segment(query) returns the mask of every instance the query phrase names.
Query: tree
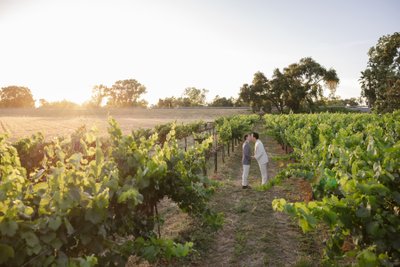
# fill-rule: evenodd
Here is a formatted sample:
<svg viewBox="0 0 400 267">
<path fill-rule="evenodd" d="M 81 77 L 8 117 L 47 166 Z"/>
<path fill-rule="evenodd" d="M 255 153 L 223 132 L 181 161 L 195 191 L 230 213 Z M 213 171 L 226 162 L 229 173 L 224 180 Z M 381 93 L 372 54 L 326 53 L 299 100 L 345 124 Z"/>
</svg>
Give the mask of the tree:
<svg viewBox="0 0 400 267">
<path fill-rule="evenodd" d="M 341 99 L 338 95 L 338 97 L 328 98 L 326 98 L 322 99 L 323 105 L 333 106 L 344 107 L 348 106 L 353 107 L 360 105 L 360 100 L 356 98 Z"/>
<path fill-rule="evenodd" d="M 240 89 L 239 96 L 240 101 L 242 101 L 244 103 L 249 104 L 252 108 L 252 102 L 251 104 L 252 96 L 251 89 L 249 84 L 245 83 Z"/>
<path fill-rule="evenodd" d="M 140 98 L 142 94 L 146 93 L 146 88 L 134 79 L 129 79 L 127 80 L 120 80 L 115 82 L 111 88 L 105 88 L 105 95 L 109 98 L 107 104 L 107 105 L 115 107 L 134 107 L 141 106 Z"/>
<path fill-rule="evenodd" d="M 96 107 L 101 107 L 103 103 L 103 101 L 107 95 L 106 94 L 107 90 L 109 90 L 107 87 L 107 86 L 101 84 L 93 87 L 92 91 L 92 95 L 91 99 L 87 105 L 89 106 Z"/>
<path fill-rule="evenodd" d="M 183 98 L 183 97 L 176 98 L 173 96 L 171 97 L 167 97 L 163 99 L 159 99 L 157 105 L 156 103 L 156 107 L 161 108 L 173 108 L 184 107 L 188 107 L 192 106 L 191 103 L 190 99 L 187 97 Z"/>
<path fill-rule="evenodd" d="M 13 108 L 31 108 L 35 106 L 35 102 L 32 95 L 31 91 L 27 87 L 15 86 L 7 86 L 9 87 L 5 87 L 0 90 L 0 107 Z"/>
<path fill-rule="evenodd" d="M 39 99 L 39 107 L 44 107 L 48 105 L 49 103 L 47 100 L 43 99 Z"/>
<path fill-rule="evenodd" d="M 269 108 L 270 104 L 267 97 L 267 91 L 269 90 L 270 86 L 269 81 L 266 77 L 262 72 L 256 72 L 254 75 L 251 88 L 252 88 L 252 93 L 254 98 L 253 101 L 257 108 L 257 110 L 266 109 L 267 106 L 269 110 Z"/>
<path fill-rule="evenodd" d="M 173 108 L 177 107 L 178 103 L 177 99 L 174 97 L 167 97 L 164 99 L 159 99 L 157 105 L 155 105 L 159 108 Z"/>
<path fill-rule="evenodd" d="M 181 102 L 189 104 L 189 106 L 205 106 L 206 104 L 206 95 L 208 92 L 208 90 L 204 89 L 198 89 L 194 87 L 189 87 L 185 89 L 183 95 L 183 101 Z M 186 101 L 185 99 L 186 97 Z"/>
<path fill-rule="evenodd" d="M 259 111 L 262 109 L 270 109 L 270 102 L 267 97 L 267 91 L 269 90 L 270 86 L 269 82 L 265 75 L 261 72 L 256 72 L 254 75 L 253 80 L 251 85 L 245 83 L 240 89 L 239 98 L 244 102 L 249 104 L 253 111 L 254 112 Z"/>
<path fill-rule="evenodd" d="M 361 74 L 360 80 L 362 89 L 362 96 L 366 98 L 368 105 L 378 112 L 389 112 L 400 108 L 400 32 L 397 32 L 391 35 L 386 35 L 379 38 L 378 43 L 373 47 L 371 47 L 368 53 L 369 59 L 366 69 Z"/>
<path fill-rule="evenodd" d="M 287 108 L 295 112 L 299 112 L 305 109 L 310 110 L 314 110 L 316 101 L 322 99 L 323 93 L 323 88 L 327 87 L 330 91 L 333 97 L 339 80 L 335 70 L 331 69 L 328 70 L 315 61 L 311 58 L 303 58 L 297 63 L 292 64 L 280 71 L 279 69 L 275 69 L 271 80 L 268 80 L 262 72 L 256 72 L 251 85 L 245 83 L 240 89 L 239 98 L 244 102 L 249 104 L 255 112 L 262 108 L 266 111 L 271 110 L 272 104 L 280 114 Z"/>
<path fill-rule="evenodd" d="M 240 97 L 239 95 L 239 97 L 235 99 L 236 98 L 232 98 L 234 103 L 234 106 L 237 107 L 249 107 L 249 104 L 242 99 Z"/>
<path fill-rule="evenodd" d="M 71 101 L 65 100 L 59 101 L 49 102 L 44 99 L 40 99 L 40 108 L 44 108 L 59 109 L 75 109 L 80 107 L 80 105 Z"/>
<path fill-rule="evenodd" d="M 283 95 L 286 106 L 294 112 L 299 112 L 303 109 L 306 109 L 310 111 L 314 110 L 315 106 L 315 102 L 323 97 L 323 90 L 324 86 L 328 88 L 333 95 L 336 88 L 339 82 L 339 79 L 334 69 L 329 69 L 329 71 L 311 58 L 302 58 L 299 62 L 290 65 L 282 70 L 286 80 L 283 86 L 288 86 Z"/>
<path fill-rule="evenodd" d="M 165 108 L 188 107 L 192 107 L 205 106 L 206 104 L 206 95 L 209 91 L 205 89 L 198 89 L 194 87 L 189 87 L 184 90 L 182 97 L 175 98 L 174 96 L 171 97 L 167 97 L 163 99 L 159 99 L 159 100 L 156 106 L 160 108 Z"/>
<path fill-rule="evenodd" d="M 137 81 L 133 79 L 128 79 L 126 80 L 120 80 L 115 82 L 112 87 L 108 87 L 104 85 L 96 85 L 92 90 L 92 94 L 91 105 L 98 107 L 102 105 L 104 100 L 107 101 L 105 105 L 112 107 L 146 107 L 148 103 L 144 100 L 139 98 L 146 93 L 146 88 L 141 84 Z"/>
<path fill-rule="evenodd" d="M 235 100 L 231 97 L 232 98 L 221 97 L 218 95 L 216 95 L 214 99 L 210 104 L 209 106 L 216 107 L 233 107 L 234 105 Z"/>
<path fill-rule="evenodd" d="M 273 74 L 272 79 L 270 82 L 270 85 L 267 89 L 266 96 L 271 102 L 277 110 L 279 113 L 283 113 L 285 106 L 285 98 L 287 95 L 286 93 L 289 87 L 289 83 L 288 79 L 279 69 L 275 69 Z"/>
</svg>

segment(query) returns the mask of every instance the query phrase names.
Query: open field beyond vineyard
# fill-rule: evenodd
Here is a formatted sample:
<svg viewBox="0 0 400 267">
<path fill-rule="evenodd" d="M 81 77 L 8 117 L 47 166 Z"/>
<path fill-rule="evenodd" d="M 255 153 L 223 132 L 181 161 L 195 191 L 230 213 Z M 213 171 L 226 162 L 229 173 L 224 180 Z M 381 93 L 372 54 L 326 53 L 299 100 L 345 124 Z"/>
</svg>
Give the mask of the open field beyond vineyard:
<svg viewBox="0 0 400 267">
<path fill-rule="evenodd" d="M 201 120 L 208 121 L 212 121 L 218 117 L 236 114 L 246 114 L 250 112 L 245 109 L 228 109 L 195 108 L 191 109 L 133 109 L 89 110 L 61 110 L 31 109 L 0 109 L 0 134 L 7 133 L 12 141 L 41 131 L 47 138 L 63 135 L 69 135 L 81 126 L 85 125 L 89 128 L 96 126 L 101 136 L 107 134 L 107 117 L 109 115 L 116 119 L 124 133 L 129 133 L 131 130 L 141 128 L 151 128 L 158 124 L 162 124 L 174 121 L 187 123 L 188 122 Z"/>
</svg>

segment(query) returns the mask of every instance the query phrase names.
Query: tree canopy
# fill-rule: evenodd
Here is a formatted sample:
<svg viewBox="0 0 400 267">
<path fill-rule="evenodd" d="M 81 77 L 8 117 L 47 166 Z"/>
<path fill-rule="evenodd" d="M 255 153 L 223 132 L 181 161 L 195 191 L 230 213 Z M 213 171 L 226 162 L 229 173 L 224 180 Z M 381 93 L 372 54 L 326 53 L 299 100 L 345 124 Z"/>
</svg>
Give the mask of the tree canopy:
<svg viewBox="0 0 400 267">
<path fill-rule="evenodd" d="M 209 105 L 209 106 L 214 107 L 231 107 L 235 106 L 235 100 L 232 96 L 231 98 L 221 97 L 218 95 L 216 95 L 212 102 Z"/>
<path fill-rule="evenodd" d="M 183 99 L 187 98 L 189 102 L 188 102 L 190 106 L 194 107 L 195 106 L 205 106 L 206 104 L 206 96 L 209 91 L 205 89 L 198 89 L 194 87 L 187 87 L 189 88 L 185 88 L 183 95 Z"/>
<path fill-rule="evenodd" d="M 44 99 L 39 99 L 39 108 L 43 108 L 60 109 L 75 109 L 80 107 L 80 105 L 71 101 L 65 100 L 59 101 L 49 102 Z"/>
<path fill-rule="evenodd" d="M 177 98 L 173 97 L 167 97 L 163 99 L 159 99 L 157 104 L 155 105 L 159 108 L 174 108 L 178 106 L 178 103 Z"/>
<path fill-rule="evenodd" d="M 166 108 L 187 107 L 195 107 L 206 106 L 206 96 L 208 92 L 208 90 L 204 89 L 198 89 L 194 87 L 186 87 L 181 97 L 167 97 L 163 99 L 159 99 L 159 100 L 156 106 L 160 108 Z"/>
<path fill-rule="evenodd" d="M 261 109 L 269 109 L 270 105 L 270 101 L 268 99 L 266 94 L 270 87 L 269 82 L 265 75 L 261 72 L 255 72 L 253 79 L 252 84 L 245 84 L 240 88 L 239 97 L 242 101 L 249 104 L 253 110 L 253 111 L 257 111 Z"/>
<path fill-rule="evenodd" d="M 400 32 L 393 33 L 395 34 L 382 36 L 374 47 L 371 47 L 368 53 L 369 59 L 366 70 L 362 71 L 360 80 L 362 89 L 362 96 L 366 98 L 369 106 L 379 112 L 389 112 L 400 108 Z"/>
<path fill-rule="evenodd" d="M 315 61 L 311 58 L 303 58 L 297 63 L 292 64 L 280 71 L 279 69 L 275 69 L 271 80 L 268 80 L 262 72 L 255 72 L 252 84 L 244 84 L 240 90 L 239 97 L 245 102 L 250 104 L 254 111 L 262 108 L 265 110 L 271 109 L 271 104 L 278 112 L 282 113 L 285 108 L 297 112 L 315 110 L 315 102 L 322 98 L 323 94 L 323 88 L 325 87 L 329 89 L 332 96 L 334 95 L 336 87 L 339 82 L 339 79 L 334 69 L 327 69 Z"/>
<path fill-rule="evenodd" d="M 35 106 L 35 102 L 34 100 L 30 89 L 26 87 L 16 86 L 10 86 L 6 87 L 3 87 L 0 91 L 0 107 L 11 108 L 30 108 Z"/>
<path fill-rule="evenodd" d="M 314 102 L 322 98 L 323 94 L 323 88 L 324 86 L 330 90 L 330 94 L 334 95 L 335 90 L 339 82 L 339 79 L 334 69 L 327 69 L 315 61 L 311 58 L 303 58 L 297 63 L 292 64 L 285 68 L 283 74 L 287 77 L 288 85 L 289 86 L 285 93 L 286 102 L 286 106 L 294 112 L 298 112 L 302 110 L 314 110 Z"/>
<path fill-rule="evenodd" d="M 92 104 L 96 106 L 101 106 L 104 100 L 106 100 L 106 105 L 112 107 L 143 107 L 147 106 L 147 101 L 140 99 L 142 95 L 146 93 L 146 87 L 134 79 L 128 79 L 126 80 L 118 80 L 110 87 L 103 85 L 97 85 L 93 88 L 92 93 Z"/>
</svg>

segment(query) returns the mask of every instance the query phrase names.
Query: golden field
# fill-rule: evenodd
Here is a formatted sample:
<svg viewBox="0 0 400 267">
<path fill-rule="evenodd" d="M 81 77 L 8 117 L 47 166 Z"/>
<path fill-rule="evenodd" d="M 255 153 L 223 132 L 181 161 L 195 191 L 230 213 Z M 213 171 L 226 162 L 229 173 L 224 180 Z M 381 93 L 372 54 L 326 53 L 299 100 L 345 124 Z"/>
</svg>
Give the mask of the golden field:
<svg viewBox="0 0 400 267">
<path fill-rule="evenodd" d="M 150 128 L 156 125 L 174 121 L 185 123 L 198 120 L 211 121 L 222 116 L 227 116 L 235 114 L 246 114 L 251 112 L 245 109 L 213 108 L 186 108 L 184 109 L 95 109 L 63 110 L 41 109 L 0 109 L 0 134 L 8 134 L 10 140 L 14 140 L 31 135 L 37 132 L 42 132 L 47 139 L 58 136 L 64 136 L 70 134 L 80 127 L 84 125 L 90 130 L 93 126 L 97 128 L 101 136 L 107 135 L 107 119 L 110 115 L 118 121 L 124 133 L 128 133 L 132 130 L 140 128 Z"/>
</svg>

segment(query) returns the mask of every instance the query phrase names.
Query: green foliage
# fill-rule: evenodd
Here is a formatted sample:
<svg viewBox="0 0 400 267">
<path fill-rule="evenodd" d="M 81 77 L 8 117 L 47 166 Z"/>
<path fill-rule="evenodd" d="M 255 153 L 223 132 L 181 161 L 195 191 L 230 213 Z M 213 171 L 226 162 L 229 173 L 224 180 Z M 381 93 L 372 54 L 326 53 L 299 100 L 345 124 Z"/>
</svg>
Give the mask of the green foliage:
<svg viewBox="0 0 400 267">
<path fill-rule="evenodd" d="M 339 96 L 332 96 L 334 97 L 325 98 L 325 97 L 321 99 L 322 103 L 329 107 L 355 107 L 361 104 L 362 102 L 363 101 L 359 98 L 352 97 L 352 98 L 343 99 Z"/>
<path fill-rule="evenodd" d="M 330 237 L 327 243 L 326 255 L 328 259 L 334 260 L 344 256 L 356 258 L 360 266 L 393 265 L 399 264 L 400 232 L 400 221 L 399 217 L 400 205 L 400 161 L 400 113 L 396 112 L 382 116 L 367 114 L 329 114 L 265 116 L 266 127 L 276 136 L 279 142 L 287 144 L 294 148 L 294 155 L 299 161 L 296 168 L 292 167 L 286 170 L 287 177 L 294 176 L 303 177 L 311 181 L 314 193 L 315 201 L 307 203 L 288 203 L 284 200 L 274 200 L 273 205 L 274 209 L 286 212 L 298 218 L 302 230 L 307 231 L 314 227 L 321 221 L 325 222 L 330 228 Z M 342 250 L 343 243 L 349 239 L 353 241 L 354 249 L 346 252 Z"/>
<path fill-rule="evenodd" d="M 95 129 L 89 131 L 84 127 L 80 127 L 70 137 L 56 139 L 46 142 L 41 134 L 22 139 L 13 144 L 8 143 L 4 136 L 0 136 L 0 263 L 15 266 L 27 265 L 32 266 L 108 266 L 123 265 L 132 254 L 141 256 L 152 262 L 167 261 L 185 256 L 192 251 L 192 243 L 179 244 L 172 241 L 157 238 L 154 228 L 158 220 L 157 205 L 163 198 L 168 198 L 177 203 L 181 210 L 194 217 L 199 224 L 214 230 L 219 228 L 224 223 L 223 215 L 214 213 L 207 205 L 208 200 L 215 189 L 216 183 L 210 180 L 204 174 L 206 155 L 211 149 L 212 137 L 203 133 L 207 125 L 203 122 L 197 122 L 186 125 L 167 124 L 151 130 L 139 130 L 125 136 L 114 119 L 109 119 L 109 139 L 103 141 L 98 137 Z M 240 136 L 243 130 L 248 131 L 259 116 L 235 116 L 227 119 L 232 134 L 231 138 Z M 178 139 L 194 134 L 202 136 L 196 143 L 185 150 L 178 146 Z"/>
<path fill-rule="evenodd" d="M 194 87 L 189 87 L 184 90 L 182 97 L 167 97 L 163 99 L 159 99 L 159 100 L 156 106 L 159 108 L 166 108 L 187 107 L 198 107 L 205 106 L 206 104 L 206 95 L 209 91 L 205 89 L 198 89 Z"/>
<path fill-rule="evenodd" d="M 199 133 L 193 132 L 192 137 L 193 135 L 193 139 L 197 142 L 201 142 L 206 139 L 210 137 L 211 136 L 209 132 L 203 132 Z"/>
<path fill-rule="evenodd" d="M 189 100 L 189 106 L 205 106 L 206 102 L 206 95 L 208 92 L 208 90 L 204 89 L 198 89 L 194 87 L 189 87 L 184 89 L 183 98 Z"/>
<path fill-rule="evenodd" d="M 91 103 L 90 105 L 100 107 L 104 99 L 108 100 L 107 101 L 106 105 L 112 107 L 147 107 L 147 102 L 140 97 L 147 92 L 145 86 L 141 84 L 135 79 L 127 79 L 125 80 L 118 80 L 110 87 L 103 85 L 98 85 L 93 88 Z"/>
<path fill-rule="evenodd" d="M 219 137 L 219 141 L 220 139 L 221 143 L 225 143 L 229 142 L 232 138 L 232 129 L 231 125 L 228 120 L 229 119 L 224 118 L 224 120 L 222 124 L 217 126 L 217 130 Z"/>
<path fill-rule="evenodd" d="M 41 167 L 44 159 L 44 148 L 46 145 L 43 134 L 37 133 L 28 138 L 24 138 L 19 140 L 15 143 L 13 145 L 17 150 L 21 163 L 21 164 L 26 170 L 28 174 L 32 172 L 36 169 Z"/>
<path fill-rule="evenodd" d="M 214 107 L 231 107 L 235 106 L 235 100 L 232 96 L 231 98 L 221 97 L 218 95 L 216 95 L 212 102 L 209 105 L 209 106 Z"/>
<path fill-rule="evenodd" d="M 236 116 L 226 117 L 216 120 L 217 130 L 219 139 L 222 143 L 226 143 L 233 139 L 242 140 L 243 135 L 250 132 L 255 123 L 260 119 L 257 115 L 234 115 Z"/>
<path fill-rule="evenodd" d="M 186 124 L 184 124 L 168 123 L 154 126 L 154 133 L 157 133 L 158 138 L 158 142 L 162 144 L 166 141 L 168 135 L 173 128 L 175 132 L 175 137 L 178 139 L 182 139 L 191 135 L 194 133 L 197 134 L 203 133 L 207 128 L 207 124 L 203 121 L 197 121 Z M 133 135 L 138 135 L 139 133 L 134 131 Z M 144 136 L 144 137 L 148 138 L 150 136 L 148 135 Z"/>
<path fill-rule="evenodd" d="M 134 245 L 135 250 L 136 250 L 138 255 L 142 257 L 148 261 L 152 263 L 157 262 L 155 261 L 165 260 L 169 261 L 174 258 L 181 258 L 185 257 L 192 252 L 193 242 L 187 242 L 183 244 L 176 243 L 171 240 L 167 239 L 159 239 L 152 237 L 147 240 L 141 237 L 140 237 L 135 240 Z"/>
<path fill-rule="evenodd" d="M 67 110 L 71 109 L 75 109 L 80 107 L 79 104 L 66 100 L 59 101 L 49 102 L 44 99 L 39 99 L 40 106 L 38 107 L 40 108 L 59 109 L 67 109 Z"/>
<path fill-rule="evenodd" d="M 112 153 L 113 158 L 117 165 L 119 170 L 120 179 L 125 180 L 130 185 L 138 188 L 143 200 L 135 210 L 135 215 L 131 222 L 126 226 L 133 230 L 136 235 L 150 235 L 153 228 L 154 207 L 160 200 L 166 196 L 177 202 L 181 209 L 193 215 L 202 216 L 208 212 L 206 202 L 211 192 L 206 187 L 210 182 L 207 177 L 202 175 L 203 167 L 205 163 L 205 153 L 209 148 L 211 141 L 210 137 L 199 144 L 189 148 L 186 152 L 179 148 L 175 136 L 175 129 L 172 125 L 172 130 L 167 136 L 163 146 L 156 144 L 158 138 L 157 133 L 148 139 L 143 139 L 138 143 L 130 136 L 121 136 L 117 130 L 115 122 L 111 121 L 110 133 L 114 149 Z"/>
<path fill-rule="evenodd" d="M 331 95 L 334 95 L 339 79 L 334 69 L 327 69 L 311 58 L 303 58 L 297 63 L 292 64 L 283 69 L 283 76 L 285 77 L 287 86 L 288 89 L 283 93 L 285 101 L 285 105 L 292 111 L 295 113 L 301 112 L 302 110 L 311 111 L 315 110 L 315 100 L 321 99 L 323 94 L 323 86 L 327 87 L 330 91 Z M 275 78 L 279 78 L 279 76 Z"/>
<path fill-rule="evenodd" d="M 314 110 L 314 112 L 325 113 L 325 112 L 332 113 L 359 113 L 361 112 L 355 109 L 351 109 L 343 106 L 331 107 L 322 105 L 318 107 Z"/>
<path fill-rule="evenodd" d="M 270 86 L 269 82 L 265 75 L 260 72 L 254 73 L 252 84 L 244 84 L 240 89 L 239 97 L 243 102 L 248 103 L 254 112 L 260 111 L 262 109 L 266 110 L 270 110 L 270 101 L 267 97 L 267 90 L 269 90 Z"/>
<path fill-rule="evenodd" d="M 207 201 L 214 189 L 213 183 L 204 176 L 205 154 L 210 148 L 211 137 L 185 151 L 178 147 L 175 128 L 173 124 L 162 145 L 158 143 L 158 134 L 153 134 L 146 138 L 135 135 L 123 135 L 115 120 L 110 120 L 110 142 L 105 144 L 97 137 L 95 131 L 87 131 L 83 126 L 69 137 L 55 139 L 45 144 L 41 134 L 18 141 L 12 146 L 4 137 L 0 135 L 0 263 L 15 266 L 27 265 L 32 266 L 93 266 L 97 264 L 102 266 L 121 265 L 135 252 L 143 251 L 152 246 L 160 251 L 157 255 L 168 260 L 174 257 L 183 257 L 190 252 L 191 245 L 171 243 L 171 241 L 154 239 L 155 209 L 158 202 L 165 197 L 172 199 L 184 211 L 204 222 L 213 225 L 221 222 L 220 216 L 207 208 Z M 130 235 L 136 240 L 145 239 L 142 249 L 139 241 L 135 243 L 135 250 L 130 244 Z M 198 123 L 188 127 L 181 126 L 188 132 L 199 128 Z M 22 162 L 17 152 L 21 153 Z"/>
<path fill-rule="evenodd" d="M 363 71 L 360 79 L 362 90 L 362 96 L 366 97 L 369 105 L 378 112 L 391 112 L 400 108 L 400 32 L 396 32 L 391 35 L 382 36 L 374 47 L 371 47 L 368 53 L 369 57 L 367 68 Z"/>
<path fill-rule="evenodd" d="M 284 170 L 282 170 L 271 179 L 266 184 L 255 187 L 256 191 L 265 191 L 276 185 L 280 184 L 282 181 L 284 179 L 292 177 L 301 177 L 306 179 L 310 179 L 314 174 L 307 165 L 303 164 L 295 163 L 290 163 L 292 164 L 288 164 Z"/>
<path fill-rule="evenodd" d="M 328 88 L 333 96 L 339 80 L 334 69 L 327 69 L 311 58 L 303 58 L 297 63 L 292 64 L 282 70 L 275 69 L 271 80 L 268 80 L 264 74 L 260 72 L 255 73 L 252 84 L 245 84 L 241 87 L 239 95 L 241 100 L 250 104 L 254 111 L 258 111 L 262 108 L 265 111 L 271 111 L 272 106 L 276 108 L 277 112 L 283 113 L 287 110 L 297 113 L 304 111 L 315 111 L 317 101 L 323 97 L 323 90 L 324 86 Z"/>
</svg>

